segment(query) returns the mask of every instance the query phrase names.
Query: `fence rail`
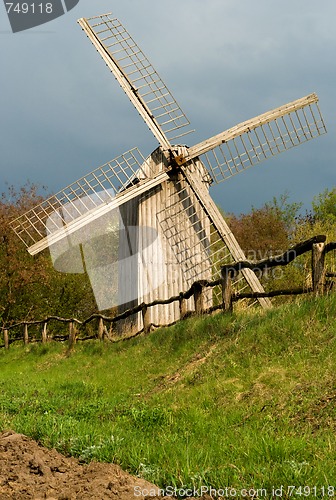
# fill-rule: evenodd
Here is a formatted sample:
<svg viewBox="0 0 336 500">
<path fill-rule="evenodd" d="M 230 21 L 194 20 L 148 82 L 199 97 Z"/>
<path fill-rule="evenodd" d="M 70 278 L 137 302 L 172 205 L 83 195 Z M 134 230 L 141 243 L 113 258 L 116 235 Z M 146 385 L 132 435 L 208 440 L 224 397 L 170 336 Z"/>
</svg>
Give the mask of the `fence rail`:
<svg viewBox="0 0 336 500">
<path fill-rule="evenodd" d="M 283 253 L 257 262 L 246 260 L 222 266 L 221 271 L 221 278 L 213 281 L 201 280 L 196 282 L 186 291 L 164 300 L 156 300 L 150 303 L 142 303 L 115 316 L 111 317 L 96 313 L 82 321 L 75 318 L 64 318 L 57 316 L 49 316 L 40 320 L 23 321 L 1 326 L 4 344 L 0 346 L 8 349 L 10 344 L 18 340 L 23 340 L 24 344 L 39 341 L 45 343 L 49 340 L 68 340 L 70 346 L 79 341 L 97 338 L 101 340 L 105 338 L 113 342 L 126 340 L 150 331 L 151 327 L 159 327 L 164 325 L 153 325 L 149 320 L 148 310 L 152 307 L 158 305 L 166 305 L 178 301 L 181 320 L 193 314 L 207 314 L 221 309 L 225 312 L 231 312 L 235 301 L 246 299 L 254 299 L 287 295 L 297 295 L 307 293 L 323 294 L 325 287 L 325 278 L 336 278 L 336 273 L 325 271 L 325 258 L 326 254 L 336 249 L 336 242 L 326 243 L 326 235 L 319 235 L 294 246 Z M 261 273 L 270 268 L 287 265 L 298 257 L 310 251 L 312 252 L 311 264 L 312 268 L 312 286 L 293 289 L 276 290 L 269 292 L 261 292 L 241 293 L 232 291 L 232 278 L 243 269 L 248 268 Z M 117 322 L 141 312 L 143 321 L 143 328 L 138 331 L 127 336 L 113 335 Z M 208 309 L 204 309 L 204 289 L 220 286 L 222 293 L 222 302 Z M 48 336 L 48 324 L 54 321 L 68 325 L 68 333 L 64 335 L 58 335 Z M 78 336 L 79 330 L 94 321 L 98 321 L 97 334 L 84 337 Z M 42 326 L 40 338 L 29 338 L 28 326 Z M 9 339 L 9 331 L 23 327 L 23 336 Z M 194 296 L 194 312 L 187 312 L 186 301 Z M 110 326 L 109 331 L 106 326 L 107 322 Z"/>
</svg>

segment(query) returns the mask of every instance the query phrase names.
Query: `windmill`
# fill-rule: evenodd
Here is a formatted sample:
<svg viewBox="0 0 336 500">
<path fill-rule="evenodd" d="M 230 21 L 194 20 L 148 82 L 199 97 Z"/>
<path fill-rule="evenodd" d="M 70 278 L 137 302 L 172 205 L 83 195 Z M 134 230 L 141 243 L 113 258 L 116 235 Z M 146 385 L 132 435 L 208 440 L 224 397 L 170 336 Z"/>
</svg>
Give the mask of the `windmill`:
<svg viewBox="0 0 336 500">
<path fill-rule="evenodd" d="M 181 144 L 181 138 L 190 133 L 190 122 L 147 58 L 121 23 L 109 13 L 90 18 L 82 18 L 77 21 L 108 67 L 159 143 L 158 148 L 146 159 L 137 149 L 133 149 L 98 168 L 12 222 L 12 227 L 33 256 L 49 246 L 56 269 L 71 272 L 88 272 L 94 291 L 102 294 L 98 301 L 101 310 L 111 306 L 109 295 L 117 293 L 116 301 L 121 308 L 145 300 L 164 299 L 185 290 L 196 280 L 216 278 L 224 262 L 244 259 L 244 253 L 209 193 L 212 182 L 219 183 L 257 163 L 327 132 L 318 105 L 318 96 L 312 94 L 246 121 L 191 147 Z M 174 305 L 151 307 L 152 323 L 166 324 L 177 319 L 178 311 Z M 253 271 L 245 268 L 240 280 L 254 291 L 263 291 L 263 287 Z M 109 259 L 108 252 L 116 242 L 118 259 Z M 209 307 L 215 299 L 212 292 L 207 292 L 205 299 Z M 268 299 L 258 299 L 264 308 L 270 305 Z M 111 286 L 112 275 L 117 277 L 118 283 Z"/>
</svg>

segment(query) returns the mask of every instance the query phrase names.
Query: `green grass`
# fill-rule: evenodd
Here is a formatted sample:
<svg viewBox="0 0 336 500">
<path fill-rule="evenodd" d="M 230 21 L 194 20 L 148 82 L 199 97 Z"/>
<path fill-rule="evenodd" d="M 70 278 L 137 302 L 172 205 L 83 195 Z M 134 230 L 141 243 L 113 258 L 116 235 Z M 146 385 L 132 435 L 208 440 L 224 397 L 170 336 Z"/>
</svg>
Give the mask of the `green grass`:
<svg viewBox="0 0 336 500">
<path fill-rule="evenodd" d="M 336 486 L 336 320 L 336 295 L 280 306 L 268 312 L 242 313 L 230 316 L 219 315 L 185 321 L 169 329 L 161 329 L 146 336 L 115 344 L 84 342 L 79 344 L 69 353 L 66 345 L 59 344 L 22 346 L 13 344 L 8 351 L 0 350 L 0 429 L 10 428 L 33 437 L 43 444 L 84 460 L 113 461 L 134 474 L 138 474 L 162 487 L 170 485 L 180 488 L 198 488 L 203 485 L 215 488 L 273 488 L 281 485 Z M 324 498 L 315 493 L 311 498 Z"/>
</svg>

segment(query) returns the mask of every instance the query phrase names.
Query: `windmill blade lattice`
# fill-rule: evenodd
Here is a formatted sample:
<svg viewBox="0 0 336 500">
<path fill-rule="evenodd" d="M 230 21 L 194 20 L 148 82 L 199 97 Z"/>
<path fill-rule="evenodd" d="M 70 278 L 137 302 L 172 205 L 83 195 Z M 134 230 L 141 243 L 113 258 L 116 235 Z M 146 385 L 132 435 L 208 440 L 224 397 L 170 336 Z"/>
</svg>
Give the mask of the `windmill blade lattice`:
<svg viewBox="0 0 336 500">
<path fill-rule="evenodd" d="M 162 232 L 166 237 L 170 247 L 179 264 L 184 278 L 183 286 L 185 291 L 195 282 L 201 280 L 213 281 L 221 278 L 221 265 L 232 263 L 232 253 L 205 211 L 184 176 L 180 175 L 174 182 L 174 189 L 169 191 L 164 208 L 157 213 L 157 220 Z M 204 292 L 204 307 L 208 308 L 221 303 L 221 288 L 217 286 Z M 235 291 L 242 291 L 250 287 L 241 273 L 234 278 L 233 287 Z M 204 168 L 200 161 L 192 163 L 193 173 L 198 169 L 197 175 L 204 175 Z"/>
<path fill-rule="evenodd" d="M 138 149 L 135 148 L 98 168 L 67 187 L 11 222 L 12 229 L 28 248 L 29 252 L 34 255 L 102 216 L 108 212 L 161 183 L 168 178 L 168 174 L 161 172 L 154 175 L 150 166 Z"/>
<path fill-rule="evenodd" d="M 92 18 L 80 19 L 78 22 L 99 52 L 130 99 L 159 141 L 163 148 L 171 148 L 170 142 L 193 131 L 188 128 L 190 123 L 186 116 L 152 65 L 131 36 L 121 23 L 109 13 Z"/>
<path fill-rule="evenodd" d="M 318 106 L 318 98 L 316 94 L 310 95 L 244 122 L 201 143 L 189 148 L 186 160 L 201 156 L 202 161 L 206 167 L 214 181 L 218 183 L 267 159 L 321 135 L 326 133 L 326 128 Z"/>
</svg>

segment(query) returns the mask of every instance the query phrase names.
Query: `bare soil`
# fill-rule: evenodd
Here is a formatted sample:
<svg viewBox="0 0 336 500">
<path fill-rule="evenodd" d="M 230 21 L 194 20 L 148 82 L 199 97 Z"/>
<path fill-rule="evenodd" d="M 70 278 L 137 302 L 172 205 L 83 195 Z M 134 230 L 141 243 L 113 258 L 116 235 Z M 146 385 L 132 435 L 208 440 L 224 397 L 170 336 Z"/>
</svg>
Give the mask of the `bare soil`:
<svg viewBox="0 0 336 500">
<path fill-rule="evenodd" d="M 28 437 L 11 431 L 0 434 L 0 500 L 14 499 L 19 500 L 31 499 L 38 500 L 46 499 L 51 500 L 102 500 L 109 499 L 128 500 L 136 498 L 144 499 L 144 496 L 139 496 L 140 489 L 150 491 L 152 499 L 157 487 L 139 478 L 134 477 L 122 470 L 118 465 L 93 462 L 89 464 L 82 464 L 76 459 L 66 457 L 54 450 L 46 449 Z"/>
</svg>

